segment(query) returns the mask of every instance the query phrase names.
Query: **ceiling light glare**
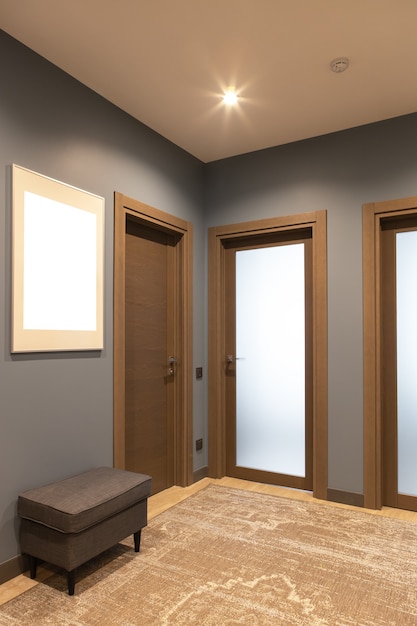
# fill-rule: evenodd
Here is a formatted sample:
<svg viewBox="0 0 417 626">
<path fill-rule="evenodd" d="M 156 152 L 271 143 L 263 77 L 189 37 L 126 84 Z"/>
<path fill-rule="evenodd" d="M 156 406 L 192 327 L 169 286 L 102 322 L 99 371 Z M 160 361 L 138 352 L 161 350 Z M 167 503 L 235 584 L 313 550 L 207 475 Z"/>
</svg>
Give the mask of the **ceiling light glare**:
<svg viewBox="0 0 417 626">
<path fill-rule="evenodd" d="M 237 95 L 234 87 L 229 87 L 226 91 L 223 97 L 223 102 L 227 105 L 234 105 L 237 103 L 238 97 Z"/>
</svg>

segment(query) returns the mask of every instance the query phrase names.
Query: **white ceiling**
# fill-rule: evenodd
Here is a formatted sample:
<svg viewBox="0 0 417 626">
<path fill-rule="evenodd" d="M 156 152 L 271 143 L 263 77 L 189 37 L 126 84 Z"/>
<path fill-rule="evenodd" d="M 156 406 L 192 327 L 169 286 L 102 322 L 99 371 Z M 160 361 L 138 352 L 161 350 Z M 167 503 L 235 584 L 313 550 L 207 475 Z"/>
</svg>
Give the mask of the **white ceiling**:
<svg viewBox="0 0 417 626">
<path fill-rule="evenodd" d="M 197 0 L 0 0 L 0 28 L 28 46 L 142 122 L 204 162 L 211 161 L 390 118 L 417 111 L 417 0 Z M 221 100 L 223 88 L 233 84 L 240 96 L 237 108 L 226 107 Z M 341 56 L 349 57 L 350 67 L 339 75 L 330 71 L 330 61 Z"/>
</svg>

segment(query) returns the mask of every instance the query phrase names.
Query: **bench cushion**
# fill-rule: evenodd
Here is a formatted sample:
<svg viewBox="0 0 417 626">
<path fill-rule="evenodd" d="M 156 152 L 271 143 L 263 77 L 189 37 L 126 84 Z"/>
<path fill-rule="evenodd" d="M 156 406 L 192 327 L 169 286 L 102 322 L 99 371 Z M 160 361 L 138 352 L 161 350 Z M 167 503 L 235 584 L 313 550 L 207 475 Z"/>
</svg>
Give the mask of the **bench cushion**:
<svg viewBox="0 0 417 626">
<path fill-rule="evenodd" d="M 34 521 L 64 533 L 78 533 L 126 509 L 149 496 L 151 491 L 151 476 L 135 473 L 108 467 L 97 468 L 67 479 L 41 487 L 29 490 L 19 495 L 18 500 L 18 514 L 23 518 Z"/>
</svg>

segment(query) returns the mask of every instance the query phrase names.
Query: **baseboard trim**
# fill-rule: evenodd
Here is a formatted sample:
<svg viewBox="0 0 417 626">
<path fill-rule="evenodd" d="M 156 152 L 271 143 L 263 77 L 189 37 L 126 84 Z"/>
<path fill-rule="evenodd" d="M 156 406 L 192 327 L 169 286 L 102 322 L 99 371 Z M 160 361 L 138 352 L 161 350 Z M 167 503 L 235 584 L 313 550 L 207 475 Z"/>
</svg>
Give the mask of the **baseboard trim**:
<svg viewBox="0 0 417 626">
<path fill-rule="evenodd" d="M 195 483 L 204 478 L 208 477 L 208 466 L 204 466 L 193 472 L 193 482 Z"/>
<path fill-rule="evenodd" d="M 363 494 L 356 493 L 333 489 L 327 489 L 327 498 L 329 501 L 360 507 L 364 507 L 364 498 Z"/>
<path fill-rule="evenodd" d="M 19 555 L 7 561 L 0 564 L 0 585 L 23 573 L 29 569 L 28 561 L 27 558 L 21 555 Z"/>
</svg>

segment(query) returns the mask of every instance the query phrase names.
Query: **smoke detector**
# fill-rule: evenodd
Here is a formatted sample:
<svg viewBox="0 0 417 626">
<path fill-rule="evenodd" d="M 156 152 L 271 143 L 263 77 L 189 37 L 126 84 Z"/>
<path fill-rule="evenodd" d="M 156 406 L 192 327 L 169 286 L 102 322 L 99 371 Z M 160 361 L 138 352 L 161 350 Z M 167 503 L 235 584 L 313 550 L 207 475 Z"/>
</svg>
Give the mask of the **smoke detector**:
<svg viewBox="0 0 417 626">
<path fill-rule="evenodd" d="M 349 60 L 345 57 L 340 57 L 342 58 L 337 58 L 333 60 L 330 64 L 330 67 L 333 72 L 338 73 L 344 72 L 348 67 L 349 65 Z"/>
</svg>

